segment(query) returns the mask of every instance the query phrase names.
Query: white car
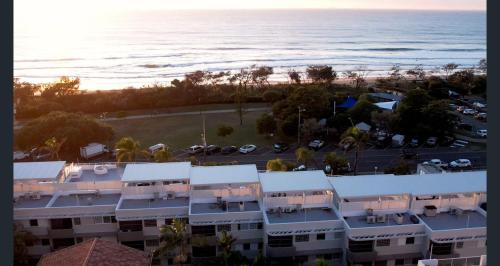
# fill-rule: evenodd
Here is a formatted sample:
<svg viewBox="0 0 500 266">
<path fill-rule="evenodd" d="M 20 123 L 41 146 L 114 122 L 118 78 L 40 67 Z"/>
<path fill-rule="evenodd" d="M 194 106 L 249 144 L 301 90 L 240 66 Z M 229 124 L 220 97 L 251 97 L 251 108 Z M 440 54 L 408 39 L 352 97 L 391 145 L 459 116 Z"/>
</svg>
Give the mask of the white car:
<svg viewBox="0 0 500 266">
<path fill-rule="evenodd" d="M 472 165 L 470 160 L 466 159 L 460 159 L 450 162 L 450 166 L 453 168 L 462 168 L 471 167 Z"/>
<path fill-rule="evenodd" d="M 248 144 L 243 146 L 242 145 L 239 149 L 239 152 L 243 154 L 245 154 L 255 151 L 257 147 L 255 147 L 257 146 L 252 144 Z"/>
<path fill-rule="evenodd" d="M 203 152 L 204 148 L 203 146 L 199 145 L 194 145 L 190 147 L 187 150 L 188 153 L 192 155 L 202 152 Z"/>
<path fill-rule="evenodd" d="M 487 136 L 487 129 L 479 129 L 481 130 L 477 130 L 476 134 L 481 137 L 484 138 L 488 137 Z"/>
<path fill-rule="evenodd" d="M 325 142 L 321 140 L 314 140 L 309 143 L 308 147 L 315 150 L 319 150 L 320 149 L 324 146 Z"/>
<path fill-rule="evenodd" d="M 474 115 L 478 113 L 476 110 L 472 109 L 464 109 L 463 112 L 463 114 L 468 115 Z"/>
<path fill-rule="evenodd" d="M 426 164 L 436 165 L 435 166 L 446 168 L 447 166 L 448 168 L 448 164 L 444 162 L 439 159 L 432 159 L 429 161 L 423 163 Z"/>
<path fill-rule="evenodd" d="M 21 160 L 26 159 L 30 157 L 30 154 L 26 152 L 22 151 L 14 151 L 13 154 L 13 159 L 16 160 Z"/>
</svg>

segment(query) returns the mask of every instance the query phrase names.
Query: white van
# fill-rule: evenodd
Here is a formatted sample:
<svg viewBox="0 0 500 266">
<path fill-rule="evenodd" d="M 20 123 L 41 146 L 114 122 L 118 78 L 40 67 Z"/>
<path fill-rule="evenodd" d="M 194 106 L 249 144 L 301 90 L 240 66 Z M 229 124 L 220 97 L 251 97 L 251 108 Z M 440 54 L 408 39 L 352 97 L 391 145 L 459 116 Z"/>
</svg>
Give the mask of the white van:
<svg viewBox="0 0 500 266">
<path fill-rule="evenodd" d="M 164 150 L 166 148 L 165 144 L 159 143 L 154 145 L 153 145 L 148 148 L 148 149 L 152 156 L 153 154 L 154 156 L 154 153 L 160 150 Z"/>
</svg>

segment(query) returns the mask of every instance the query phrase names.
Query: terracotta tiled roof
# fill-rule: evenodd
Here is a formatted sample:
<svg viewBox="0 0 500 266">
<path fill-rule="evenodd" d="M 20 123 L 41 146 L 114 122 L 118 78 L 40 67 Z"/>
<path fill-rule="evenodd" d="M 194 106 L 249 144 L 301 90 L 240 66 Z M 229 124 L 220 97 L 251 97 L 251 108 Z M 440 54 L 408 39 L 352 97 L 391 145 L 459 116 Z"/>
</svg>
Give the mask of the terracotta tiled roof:
<svg viewBox="0 0 500 266">
<path fill-rule="evenodd" d="M 94 238 L 72 246 L 44 255 L 36 266 L 105 266 L 109 265 L 124 266 L 150 266 L 150 260 L 147 253 L 119 244 L 109 241 Z"/>
</svg>

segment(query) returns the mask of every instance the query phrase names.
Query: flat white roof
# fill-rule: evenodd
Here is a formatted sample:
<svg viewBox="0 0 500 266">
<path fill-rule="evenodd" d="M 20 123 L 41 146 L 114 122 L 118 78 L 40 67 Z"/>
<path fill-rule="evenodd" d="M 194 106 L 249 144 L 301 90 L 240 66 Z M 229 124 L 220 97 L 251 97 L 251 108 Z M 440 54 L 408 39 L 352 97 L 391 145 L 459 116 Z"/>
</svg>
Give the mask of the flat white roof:
<svg viewBox="0 0 500 266">
<path fill-rule="evenodd" d="M 398 195 L 402 194 L 423 195 L 432 195 L 480 192 L 486 192 L 486 171 L 474 171 L 470 172 L 442 173 L 417 175 L 375 175 L 353 176 L 331 177 L 328 178 L 336 192 L 341 198 L 358 197 L 367 197 L 383 195 Z"/>
<path fill-rule="evenodd" d="M 47 161 L 45 162 L 22 162 L 14 163 L 13 168 L 13 174 L 14 180 L 52 180 L 56 179 L 59 175 L 61 170 L 63 170 L 66 162 L 64 161 Z"/>
<path fill-rule="evenodd" d="M 191 169 L 190 185 L 202 185 L 225 184 L 259 183 L 259 181 L 257 169 L 255 164 L 251 164 L 247 165 L 237 165 L 215 166 L 196 166 Z"/>
<path fill-rule="evenodd" d="M 191 162 L 170 162 L 168 163 L 155 163 L 133 164 L 127 164 L 126 166 L 121 180 L 124 182 L 141 182 L 165 180 L 170 180 L 189 179 L 191 166 Z"/>
<path fill-rule="evenodd" d="M 284 172 L 272 172 L 260 173 L 259 177 L 262 189 L 264 193 L 281 192 L 306 191 L 332 190 L 332 186 L 328 181 L 324 172 L 320 170 L 314 171 L 306 171 Z"/>
</svg>

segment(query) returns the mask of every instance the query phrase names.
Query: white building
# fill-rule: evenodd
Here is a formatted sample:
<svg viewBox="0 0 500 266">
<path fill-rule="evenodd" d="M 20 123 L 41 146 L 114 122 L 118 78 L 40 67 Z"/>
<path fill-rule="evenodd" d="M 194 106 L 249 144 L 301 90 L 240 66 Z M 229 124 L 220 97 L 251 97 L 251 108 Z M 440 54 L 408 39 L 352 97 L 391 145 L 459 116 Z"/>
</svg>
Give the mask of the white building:
<svg viewBox="0 0 500 266">
<path fill-rule="evenodd" d="M 16 224 L 37 236 L 38 240 L 29 249 L 30 255 L 37 257 L 54 250 L 97 236 L 147 251 L 155 250 L 160 242 L 160 228 L 174 219 L 184 219 L 189 225 L 191 263 L 204 264 L 222 253 L 216 245 L 222 231 L 229 232 L 236 240 L 232 248 L 251 260 L 260 252 L 277 263 L 288 264 L 296 262 L 312 266 L 318 258 L 326 259 L 332 265 L 416 265 L 423 259 L 436 260 L 466 258 L 470 261 L 480 260 L 486 253 L 486 172 L 482 171 L 399 176 L 381 175 L 328 177 L 321 171 L 277 172 L 258 173 L 255 165 L 207 166 L 191 166 L 189 162 L 171 163 L 141 163 L 119 166 L 113 163 L 99 164 L 67 164 L 63 161 L 50 162 L 14 163 L 14 219 Z M 172 264 L 174 250 L 168 253 L 162 264 Z"/>
</svg>

